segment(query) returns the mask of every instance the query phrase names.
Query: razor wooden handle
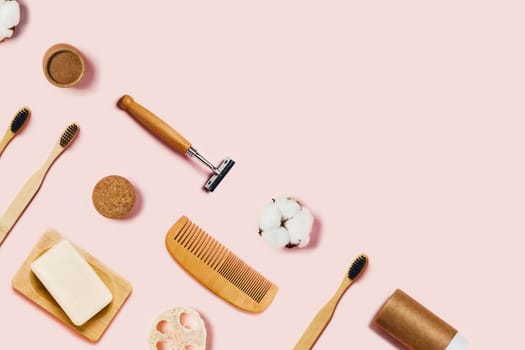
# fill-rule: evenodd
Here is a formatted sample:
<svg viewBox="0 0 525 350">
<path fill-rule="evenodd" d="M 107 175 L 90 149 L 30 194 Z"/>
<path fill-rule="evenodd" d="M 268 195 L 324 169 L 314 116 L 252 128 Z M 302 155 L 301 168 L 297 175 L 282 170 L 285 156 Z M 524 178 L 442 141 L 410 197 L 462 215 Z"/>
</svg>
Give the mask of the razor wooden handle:
<svg viewBox="0 0 525 350">
<path fill-rule="evenodd" d="M 136 120 L 153 134 L 172 148 L 180 153 L 185 154 L 192 146 L 190 142 L 165 122 L 153 113 L 138 103 L 133 100 L 133 98 L 128 95 L 124 95 L 118 102 L 117 104 L 119 108 L 126 111 Z"/>
</svg>

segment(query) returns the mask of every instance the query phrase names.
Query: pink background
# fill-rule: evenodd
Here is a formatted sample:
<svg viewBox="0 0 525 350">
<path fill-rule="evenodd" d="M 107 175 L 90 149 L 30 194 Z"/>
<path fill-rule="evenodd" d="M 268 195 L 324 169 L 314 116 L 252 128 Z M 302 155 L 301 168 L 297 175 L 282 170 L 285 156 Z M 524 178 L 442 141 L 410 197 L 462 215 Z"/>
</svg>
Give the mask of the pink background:
<svg viewBox="0 0 525 350">
<path fill-rule="evenodd" d="M 81 125 L 80 137 L 52 168 L 40 191 L 0 249 L 0 348 L 145 349 L 150 326 L 160 311 L 183 304 L 200 311 L 208 327 L 210 349 L 291 349 L 315 314 L 334 292 L 354 257 L 364 251 L 371 257 L 368 272 L 344 296 L 316 349 L 396 349 L 400 348 L 368 326 L 376 311 L 396 288 L 403 289 L 461 331 L 477 349 L 516 348 L 521 341 L 525 286 L 522 281 L 525 196 L 524 134 L 525 120 L 524 1 L 259 1 L 123 1 L 89 2 L 49 0 L 23 2 L 23 21 L 13 39 L 0 44 L 1 120 L 4 128 L 21 105 L 29 105 L 34 113 L 28 127 L 12 142 L 0 159 L 0 211 L 4 211 L 29 176 L 43 163 L 65 126 L 72 120 Z M 11 289 L 11 279 L 39 238 L 48 227 L 57 230 L 132 282 L 135 290 L 97 346 L 87 343 Z M 184 213 L 281 288 L 273 304 L 261 315 L 239 312 L 196 283 L 170 257 L 164 247 L 165 232 Z M 126 92 L 174 126 L 214 163 L 229 155 L 238 163 L 212 195 L 199 190 L 209 175 L 197 164 L 180 157 L 142 129 L 114 104 Z M 318 232 L 311 247 L 294 251 L 273 249 L 256 234 L 259 209 L 274 196 L 297 196 L 318 218 Z M 133 182 L 141 196 L 138 212 L 130 219 L 115 222 L 98 215 L 91 203 L 91 190 L 101 176 L 121 174 Z M 68 42 L 83 52 L 89 63 L 89 72 L 79 88 L 61 89 L 46 82 L 40 63 L 46 49 L 57 42 Z"/>
</svg>

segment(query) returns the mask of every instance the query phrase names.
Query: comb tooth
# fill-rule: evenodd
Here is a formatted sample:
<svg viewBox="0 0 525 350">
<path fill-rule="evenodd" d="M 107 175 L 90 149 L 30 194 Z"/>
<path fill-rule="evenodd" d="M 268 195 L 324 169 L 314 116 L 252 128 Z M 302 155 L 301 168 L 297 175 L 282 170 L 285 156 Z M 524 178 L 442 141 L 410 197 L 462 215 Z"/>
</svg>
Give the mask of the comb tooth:
<svg viewBox="0 0 525 350">
<path fill-rule="evenodd" d="M 217 272 L 255 301 L 259 303 L 263 298 L 271 287 L 271 283 L 256 271 L 252 274 L 252 269 L 240 259 L 231 253 L 221 266 Z"/>
<path fill-rule="evenodd" d="M 209 243 L 211 237 L 205 233 L 204 234 L 204 239 L 200 247 L 199 247 L 195 253 L 195 256 L 202 260 L 202 255 Z"/>
<path fill-rule="evenodd" d="M 256 276 L 253 283 L 252 287 L 247 291 L 247 294 L 251 295 L 253 299 L 257 301 L 258 302 L 260 302 L 264 296 L 271 287 L 272 284 L 265 278 L 260 273 L 256 272 Z"/>
<path fill-rule="evenodd" d="M 216 270 L 223 264 L 228 256 L 233 254 L 226 248 L 224 248 L 218 257 L 216 262 L 213 268 Z"/>
<path fill-rule="evenodd" d="M 257 273 L 254 269 L 249 268 L 240 287 L 241 290 L 246 290 L 248 295 L 252 295 L 252 290 L 258 283 L 258 278 Z"/>
<path fill-rule="evenodd" d="M 258 275 L 256 270 L 250 268 L 247 274 L 246 275 L 243 287 L 247 292 L 246 294 L 253 294 L 252 290 L 254 290 L 256 285 L 258 282 Z"/>
<path fill-rule="evenodd" d="M 260 289 L 262 283 L 264 283 L 264 280 L 261 275 L 257 273 L 255 277 L 254 278 L 254 283 L 249 290 L 249 294 L 254 296 L 254 300 L 256 296 L 257 296 Z"/>
<path fill-rule="evenodd" d="M 272 283 L 264 278 L 265 277 L 261 277 L 262 281 L 259 286 L 258 292 L 254 293 L 254 299 L 258 302 L 260 302 L 264 297 L 270 289 L 272 285 Z"/>
<path fill-rule="evenodd" d="M 186 249 L 189 250 L 190 250 L 190 247 L 194 242 L 197 236 L 200 229 L 198 226 L 195 226 L 195 228 L 192 232 L 188 237 L 188 239 L 185 244 Z"/>
<path fill-rule="evenodd" d="M 221 253 L 221 244 L 216 241 L 215 241 L 213 246 L 212 246 L 208 255 L 208 257 L 207 262 L 209 266 L 213 266 L 211 265 L 216 261 L 217 257 L 217 255 Z"/>
<path fill-rule="evenodd" d="M 195 249 L 199 248 L 202 243 L 201 242 L 204 236 L 203 237 L 203 233 L 202 229 L 199 228 L 197 231 L 196 235 L 193 240 L 192 245 L 191 243 L 188 249 L 191 253 L 195 255 Z"/>
<path fill-rule="evenodd" d="M 193 225 L 188 231 L 186 235 L 184 237 L 180 242 L 181 245 L 185 248 L 187 248 L 188 243 L 191 242 L 192 237 L 198 228 L 196 225 Z"/>
<path fill-rule="evenodd" d="M 218 260 L 217 261 L 216 266 L 215 264 L 214 270 L 218 270 L 226 260 L 229 255 L 233 255 L 232 254 L 229 250 L 225 249 L 222 253 Z"/>
<path fill-rule="evenodd" d="M 175 235 L 173 239 L 176 241 L 179 241 L 180 236 L 186 231 L 188 227 L 192 225 L 192 222 L 189 220 L 186 221 L 186 222 L 176 235 Z"/>
<path fill-rule="evenodd" d="M 243 281 L 247 278 L 247 274 L 248 274 L 250 269 L 249 269 L 247 265 L 243 264 L 242 263 L 239 267 L 237 272 L 234 277 L 235 284 L 239 286 L 240 288 L 243 284 Z"/>
<path fill-rule="evenodd" d="M 247 285 L 251 282 L 249 279 L 249 274 L 252 269 L 250 268 L 245 264 L 241 264 L 238 269 L 236 274 L 234 276 L 232 283 L 242 290 L 246 290 L 247 289 Z"/>
<path fill-rule="evenodd" d="M 176 240 L 180 245 L 186 238 L 186 237 L 191 230 L 193 226 L 191 224 L 186 227 L 183 228 L 177 236 L 176 239 Z"/>
<path fill-rule="evenodd" d="M 210 251 L 212 251 L 212 247 L 213 247 L 216 241 L 210 235 L 210 238 L 206 244 L 206 245 L 200 255 L 200 259 L 205 262 L 209 257 Z"/>
<path fill-rule="evenodd" d="M 220 274 L 224 277 L 228 279 L 227 276 L 228 276 L 228 272 L 230 269 L 232 264 L 231 260 L 232 260 L 234 256 L 232 255 L 228 255 L 230 256 L 227 256 L 225 261 L 224 262 L 217 271 Z"/>
<path fill-rule="evenodd" d="M 208 258 L 208 264 L 209 266 L 213 266 L 216 262 L 218 258 L 222 253 L 224 249 L 224 246 L 217 241 L 213 242 L 215 243 L 211 250 L 210 251 Z"/>
<path fill-rule="evenodd" d="M 229 255 L 224 263 L 218 271 L 218 272 L 231 282 L 233 276 L 240 262 L 240 259 L 233 255 Z"/>
<path fill-rule="evenodd" d="M 208 265 L 210 265 L 211 260 L 213 259 L 214 255 L 217 251 L 217 247 L 218 248 L 220 244 L 214 239 L 213 239 L 206 253 L 205 258 L 203 261 Z"/>
<path fill-rule="evenodd" d="M 261 294 L 261 290 L 265 290 L 265 285 L 268 281 L 261 275 L 258 272 L 254 271 L 255 272 L 251 277 L 251 284 L 246 287 L 246 294 L 250 295 L 255 301 L 260 302 L 262 299 Z M 262 295 L 266 294 L 266 293 L 269 288 L 267 289 L 262 294 Z"/>
<path fill-rule="evenodd" d="M 217 253 L 214 258 L 210 264 L 210 268 L 211 267 L 215 270 L 217 270 L 222 263 L 224 262 L 224 258 L 228 255 L 230 254 L 229 250 L 223 246 L 221 244 L 220 247 L 217 251 Z"/>
</svg>

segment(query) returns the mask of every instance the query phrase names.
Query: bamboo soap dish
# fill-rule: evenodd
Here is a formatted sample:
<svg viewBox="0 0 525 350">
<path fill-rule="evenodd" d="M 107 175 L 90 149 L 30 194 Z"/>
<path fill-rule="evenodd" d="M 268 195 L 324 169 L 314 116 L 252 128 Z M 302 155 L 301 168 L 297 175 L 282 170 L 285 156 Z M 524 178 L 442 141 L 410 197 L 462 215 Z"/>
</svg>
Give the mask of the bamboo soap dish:
<svg viewBox="0 0 525 350">
<path fill-rule="evenodd" d="M 92 342 L 97 342 L 101 337 L 116 315 L 130 294 L 132 289 L 131 284 L 126 280 L 112 271 L 95 258 L 85 251 L 75 245 L 75 248 L 94 270 L 114 296 L 112 302 L 93 317 L 81 326 L 75 326 L 37 277 L 31 270 L 31 263 L 50 248 L 63 239 L 61 235 L 55 231 L 51 230 L 45 233 L 38 242 L 12 280 L 12 287 L 18 292 L 48 312 L 74 331 L 78 333 Z"/>
</svg>

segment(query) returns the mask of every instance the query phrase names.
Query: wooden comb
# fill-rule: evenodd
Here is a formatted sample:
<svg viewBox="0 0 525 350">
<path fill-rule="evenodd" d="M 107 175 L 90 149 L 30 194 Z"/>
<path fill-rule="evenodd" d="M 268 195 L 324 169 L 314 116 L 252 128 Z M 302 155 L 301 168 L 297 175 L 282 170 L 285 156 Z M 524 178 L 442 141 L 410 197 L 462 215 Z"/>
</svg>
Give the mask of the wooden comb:
<svg viewBox="0 0 525 350">
<path fill-rule="evenodd" d="M 183 215 L 171 228 L 166 235 L 166 246 L 172 257 L 192 276 L 215 294 L 236 307 L 249 312 L 261 312 L 267 308 L 272 301 L 279 288 L 244 262 L 224 246 Z"/>
</svg>

